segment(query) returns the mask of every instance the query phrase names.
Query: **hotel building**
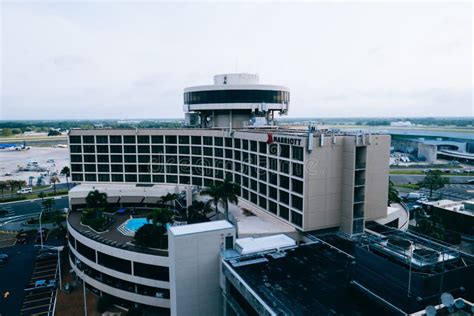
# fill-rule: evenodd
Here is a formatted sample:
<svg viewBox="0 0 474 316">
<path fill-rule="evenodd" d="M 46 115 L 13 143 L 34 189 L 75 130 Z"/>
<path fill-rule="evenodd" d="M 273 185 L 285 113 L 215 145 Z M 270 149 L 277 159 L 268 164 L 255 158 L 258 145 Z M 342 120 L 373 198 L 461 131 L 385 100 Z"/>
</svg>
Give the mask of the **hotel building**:
<svg viewBox="0 0 474 316">
<path fill-rule="evenodd" d="M 93 188 L 108 192 L 109 202 L 122 206 L 143 206 L 155 204 L 158 198 L 152 191 L 164 186 L 198 189 L 227 177 L 240 185 L 239 206 L 264 214 L 293 227 L 300 234 L 326 228 L 338 228 L 347 236 L 356 236 L 364 232 L 364 222 L 385 217 L 387 213 L 388 169 L 390 137 L 384 134 L 322 130 L 310 127 L 306 130 L 275 127 L 274 113 L 287 114 L 290 94 L 286 87 L 259 85 L 257 75 L 241 74 L 216 75 L 214 85 L 186 88 L 184 94 L 184 107 L 187 127 L 176 129 L 72 129 L 69 134 L 72 181 L 82 184 L 71 191 L 70 202 L 72 211 L 84 207 L 86 193 Z M 188 314 L 193 309 L 199 315 L 199 304 L 191 302 L 184 307 L 179 307 L 181 297 L 182 302 L 189 300 L 189 296 L 175 292 L 179 287 L 170 278 L 179 277 L 179 271 L 174 268 L 177 259 L 170 255 L 182 253 L 175 248 L 184 245 L 170 239 L 186 233 L 186 229 L 175 234 L 169 233 L 170 253 L 158 253 L 129 246 L 130 239 L 100 236 L 80 225 L 78 213 L 71 212 L 68 221 L 69 232 L 73 239 L 71 264 L 77 269 L 76 261 L 101 274 L 99 278 L 84 276 L 86 283 L 97 290 L 141 304 L 158 306 L 175 314 Z M 213 246 L 208 258 L 217 258 L 220 251 L 231 247 L 225 236 L 235 236 L 235 229 L 224 225 L 215 228 L 212 224 L 195 224 L 210 225 L 209 230 L 218 232 L 215 237 L 219 242 Z M 105 285 L 103 276 L 129 281 L 119 293 L 113 285 L 120 283 L 114 279 Z M 206 236 L 206 226 L 193 231 L 198 236 Z M 155 277 L 141 275 L 144 270 L 158 273 Z M 218 260 L 214 263 L 217 274 L 218 270 Z M 142 293 L 154 293 L 152 297 Z"/>
</svg>

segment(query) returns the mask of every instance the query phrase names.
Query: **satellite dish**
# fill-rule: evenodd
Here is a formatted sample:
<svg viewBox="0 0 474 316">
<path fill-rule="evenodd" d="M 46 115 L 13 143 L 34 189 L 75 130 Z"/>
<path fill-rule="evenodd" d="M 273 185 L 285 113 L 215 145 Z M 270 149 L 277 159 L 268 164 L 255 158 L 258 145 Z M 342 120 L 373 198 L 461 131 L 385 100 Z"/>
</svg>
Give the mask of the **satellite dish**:
<svg viewBox="0 0 474 316">
<path fill-rule="evenodd" d="M 454 299 L 452 295 L 446 292 L 441 295 L 441 303 L 445 305 L 447 307 L 451 307 L 453 305 L 454 301 Z"/>
<path fill-rule="evenodd" d="M 463 299 L 458 299 L 454 302 L 454 306 L 458 309 L 463 309 L 465 305 L 465 303 Z"/>
<path fill-rule="evenodd" d="M 434 306 L 430 305 L 425 308 L 425 314 L 428 316 L 435 316 L 437 312 L 436 308 Z"/>
</svg>

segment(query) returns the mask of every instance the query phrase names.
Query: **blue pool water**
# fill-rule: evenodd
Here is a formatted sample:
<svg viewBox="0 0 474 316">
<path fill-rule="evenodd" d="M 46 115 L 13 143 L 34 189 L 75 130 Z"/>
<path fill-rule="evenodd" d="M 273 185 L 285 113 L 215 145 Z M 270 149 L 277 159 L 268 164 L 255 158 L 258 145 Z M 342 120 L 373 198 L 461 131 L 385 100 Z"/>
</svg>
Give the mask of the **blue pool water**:
<svg viewBox="0 0 474 316">
<path fill-rule="evenodd" d="M 135 218 L 128 220 L 126 224 L 125 223 L 125 228 L 130 231 L 136 232 L 138 229 L 144 225 L 149 223 L 147 219 L 145 218 Z"/>
</svg>

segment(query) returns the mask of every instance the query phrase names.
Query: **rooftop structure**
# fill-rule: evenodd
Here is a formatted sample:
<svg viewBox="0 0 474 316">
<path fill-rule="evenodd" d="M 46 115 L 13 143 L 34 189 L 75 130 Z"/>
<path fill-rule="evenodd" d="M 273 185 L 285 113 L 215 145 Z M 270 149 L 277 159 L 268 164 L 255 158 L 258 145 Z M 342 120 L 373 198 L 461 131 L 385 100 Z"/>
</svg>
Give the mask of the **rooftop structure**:
<svg viewBox="0 0 474 316">
<path fill-rule="evenodd" d="M 184 90 L 184 111 L 186 114 L 186 123 L 191 126 L 212 127 L 241 128 L 245 126 L 252 126 L 256 127 L 261 126 L 273 125 L 275 111 L 281 114 L 286 114 L 288 110 L 290 97 L 289 89 L 281 86 L 259 84 L 258 75 L 254 74 L 238 73 L 233 74 L 224 74 L 214 76 L 214 85 L 209 85 L 189 87 Z"/>
<path fill-rule="evenodd" d="M 265 237 L 253 238 L 254 237 L 241 238 L 237 239 L 235 245 L 236 250 L 241 254 L 247 254 L 266 251 L 276 249 L 291 247 L 296 245 L 296 241 L 289 237 L 283 234 L 274 235 Z"/>
</svg>

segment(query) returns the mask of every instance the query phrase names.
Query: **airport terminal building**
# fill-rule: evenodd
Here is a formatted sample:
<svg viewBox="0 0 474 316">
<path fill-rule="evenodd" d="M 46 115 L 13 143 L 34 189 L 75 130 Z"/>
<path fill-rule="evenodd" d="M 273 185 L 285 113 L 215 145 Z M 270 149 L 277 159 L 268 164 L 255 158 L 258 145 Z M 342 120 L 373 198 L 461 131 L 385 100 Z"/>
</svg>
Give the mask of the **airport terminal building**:
<svg viewBox="0 0 474 316">
<path fill-rule="evenodd" d="M 205 289 L 201 288 L 206 282 L 200 282 L 190 271 L 199 271 L 219 275 L 219 253 L 232 248 L 233 240 L 239 236 L 231 222 L 219 221 L 171 228 L 168 234 L 170 248 L 165 251 L 139 249 L 130 245 L 131 237 L 122 237 L 118 231 L 99 234 L 80 224 L 80 215 L 75 211 L 84 207 L 87 190 L 80 187 L 120 193 L 108 194 L 110 202 L 118 206 L 150 206 L 157 202 L 159 187 L 188 188 L 190 193 L 227 178 L 240 185 L 239 206 L 263 214 L 292 227 L 302 236 L 307 232 L 328 228 L 337 228 L 348 237 L 363 234 L 365 222 L 386 217 L 387 203 L 390 136 L 376 133 L 369 134 L 324 130 L 309 127 L 305 130 L 285 129 L 275 126 L 274 111 L 284 115 L 289 110 L 290 90 L 280 86 L 259 85 L 257 75 L 241 74 L 216 75 L 213 85 L 187 88 L 184 93 L 184 105 L 187 126 L 177 129 L 72 129 L 69 134 L 71 177 L 74 182 L 81 184 L 70 192 L 71 211 L 68 218 L 71 252 L 71 263 L 76 272 L 92 289 L 137 303 L 162 308 L 164 314 L 183 315 L 217 315 L 221 301 L 218 278 Z M 202 266 L 191 268 L 184 263 L 199 245 L 209 245 L 201 261 L 192 263 Z M 193 236 L 186 242 L 179 242 L 189 234 Z"/>
</svg>

